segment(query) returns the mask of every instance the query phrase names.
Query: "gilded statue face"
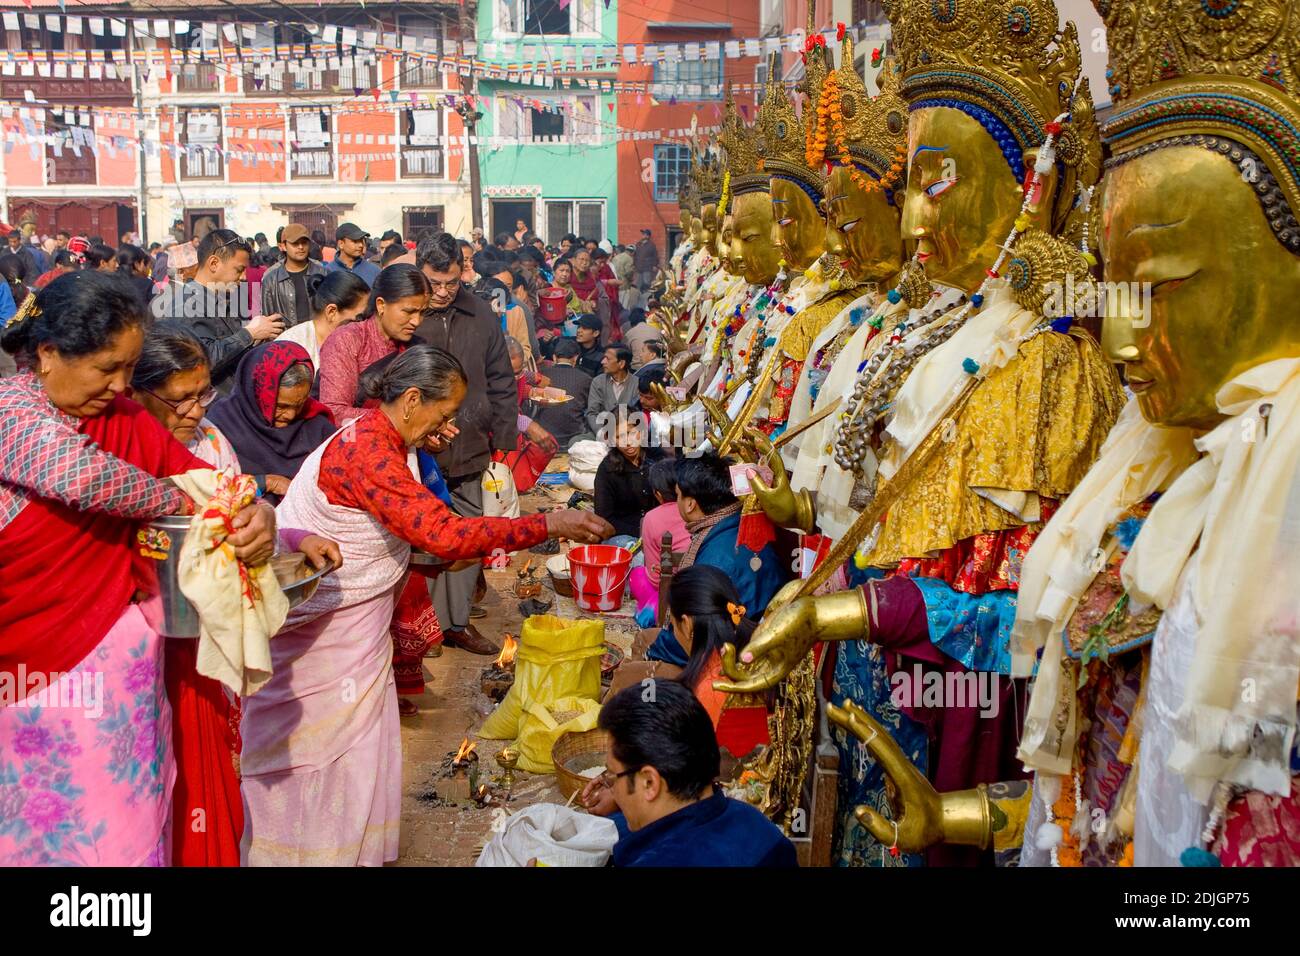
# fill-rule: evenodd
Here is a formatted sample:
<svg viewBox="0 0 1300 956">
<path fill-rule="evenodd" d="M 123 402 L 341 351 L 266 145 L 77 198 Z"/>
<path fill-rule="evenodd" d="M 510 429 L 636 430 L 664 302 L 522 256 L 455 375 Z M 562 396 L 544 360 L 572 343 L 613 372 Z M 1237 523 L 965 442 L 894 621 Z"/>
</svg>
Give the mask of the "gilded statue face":
<svg viewBox="0 0 1300 956">
<path fill-rule="evenodd" d="M 691 222 L 691 214 L 686 208 L 679 208 L 679 226 L 683 234 L 689 234 Z"/>
<path fill-rule="evenodd" d="M 1102 245 L 1107 289 L 1103 344 L 1111 360 L 1122 362 L 1144 418 L 1156 424 L 1210 428 L 1220 419 L 1213 396 L 1223 384 L 1250 367 L 1278 358 L 1300 356 L 1300 326 L 1290 319 L 1300 298 L 1300 261 L 1276 240 L 1251 187 L 1231 160 L 1195 146 L 1166 147 L 1108 171 L 1104 184 Z"/>
<path fill-rule="evenodd" d="M 709 253 L 715 257 L 719 257 L 720 253 L 718 242 L 717 202 L 712 202 L 701 205 L 701 238 Z"/>
<path fill-rule="evenodd" d="M 738 270 L 750 284 L 769 285 L 775 278 L 779 269 L 780 254 L 773 238 L 775 224 L 771 194 L 765 191 L 754 191 L 737 196 L 734 202 L 734 220 L 733 259 L 742 260 L 737 265 Z"/>
<path fill-rule="evenodd" d="M 734 218 L 729 212 L 723 218 L 715 241 L 723 269 L 731 275 L 740 275 L 740 267 L 735 256 L 734 243 Z"/>
<path fill-rule="evenodd" d="M 689 231 L 692 241 L 696 249 L 700 248 L 703 240 L 703 227 L 700 217 L 695 216 L 690 219 Z"/>
<path fill-rule="evenodd" d="M 825 251 L 825 223 L 816 205 L 803 188 L 787 179 L 773 177 L 770 183 L 772 203 L 780 254 L 788 268 L 802 271 L 810 267 Z"/>
<path fill-rule="evenodd" d="M 883 190 L 864 191 L 852 180 L 848 167 L 838 166 L 832 170 L 827 186 L 826 249 L 840 259 L 846 272 L 856 280 L 867 282 L 887 282 L 897 275 L 902 266 L 903 244 L 899 231 L 899 210 L 887 201 Z"/>
<path fill-rule="evenodd" d="M 1023 199 L 1022 188 L 994 140 L 978 122 L 956 108 L 928 107 L 909 114 L 909 174 L 901 224 L 902 237 L 910 252 L 915 250 L 932 280 L 970 292 L 979 287 L 1018 215 Z M 1050 182 L 1039 205 L 1045 218 L 1051 199 Z"/>
</svg>

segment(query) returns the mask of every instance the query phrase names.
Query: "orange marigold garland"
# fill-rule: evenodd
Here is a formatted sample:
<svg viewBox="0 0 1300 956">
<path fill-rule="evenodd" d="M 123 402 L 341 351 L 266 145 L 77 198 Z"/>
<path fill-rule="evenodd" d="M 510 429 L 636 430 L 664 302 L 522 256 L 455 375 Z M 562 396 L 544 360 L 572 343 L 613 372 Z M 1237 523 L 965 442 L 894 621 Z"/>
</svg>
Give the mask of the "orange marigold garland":
<svg viewBox="0 0 1300 956">
<path fill-rule="evenodd" d="M 841 91 L 836 76 L 832 73 L 825 78 L 817 103 L 815 121 L 807 124 L 805 147 L 805 158 L 809 168 L 818 169 L 830 165 L 827 146 L 833 142 L 837 161 L 848 170 L 851 180 L 864 192 L 892 189 L 901 181 L 906 159 L 906 147 L 899 145 L 890 167 L 881 180 L 875 181 L 864 175 L 854 162 L 848 148 L 848 138 L 844 122 Z"/>
</svg>

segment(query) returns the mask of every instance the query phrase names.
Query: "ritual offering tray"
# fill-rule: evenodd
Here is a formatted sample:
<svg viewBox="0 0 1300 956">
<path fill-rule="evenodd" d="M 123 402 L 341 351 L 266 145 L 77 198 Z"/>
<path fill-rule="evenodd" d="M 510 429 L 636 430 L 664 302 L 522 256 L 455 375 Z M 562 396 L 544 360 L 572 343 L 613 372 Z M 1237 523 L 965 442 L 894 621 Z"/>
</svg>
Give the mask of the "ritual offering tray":
<svg viewBox="0 0 1300 956">
<path fill-rule="evenodd" d="M 181 591 L 178 579 L 178 569 L 192 518 L 188 516 L 165 516 L 143 525 L 138 530 L 135 543 L 140 554 L 154 562 L 152 567 L 156 574 L 156 584 L 153 596 L 141 604 L 141 610 L 150 626 L 162 636 L 176 638 L 198 638 L 200 633 L 200 619 L 197 611 Z M 335 569 L 332 561 L 318 571 L 309 566 L 303 553 L 293 552 L 272 557 L 272 567 L 291 608 L 297 607 L 314 595 L 321 579 Z"/>
<path fill-rule="evenodd" d="M 544 387 L 534 387 L 529 394 L 530 400 L 539 405 L 546 406 L 560 405 L 571 401 L 572 397 L 562 389 L 556 387 L 546 386 Z"/>
</svg>

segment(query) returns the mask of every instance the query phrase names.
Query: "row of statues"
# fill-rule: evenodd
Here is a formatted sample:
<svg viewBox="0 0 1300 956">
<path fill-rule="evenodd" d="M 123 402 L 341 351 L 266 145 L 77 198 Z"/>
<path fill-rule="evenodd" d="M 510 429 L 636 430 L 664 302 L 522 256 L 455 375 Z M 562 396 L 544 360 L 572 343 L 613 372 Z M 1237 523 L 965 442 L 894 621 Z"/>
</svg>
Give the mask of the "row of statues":
<svg viewBox="0 0 1300 956">
<path fill-rule="evenodd" d="M 841 760 L 839 863 L 877 865 L 1007 862 L 1048 865 L 1294 864 L 1300 851 L 1292 776 L 1300 666 L 1300 320 L 1287 317 L 1300 289 L 1299 0 L 1095 0 L 1106 28 L 1110 109 L 1099 124 L 1074 24 L 1061 24 L 1053 1 L 887 0 L 891 41 L 870 57 L 878 93 L 871 95 L 841 28 L 839 66 L 810 21 L 803 82 L 792 96 L 775 62 L 751 125 L 728 97 L 717 145 L 699 149 L 680 207 L 686 240 L 673 256 L 656 322 L 667 335 L 674 386 L 659 397 L 676 414 L 703 410 L 715 448 L 769 469 L 744 506 L 801 535 L 819 562 L 776 597 L 747 646 L 723 655 L 729 694 L 776 690 L 772 753 L 785 791 L 768 803 L 787 813 L 796 802 L 813 741 L 789 738 L 781 711 L 813 712 L 820 684 Z"/>
</svg>

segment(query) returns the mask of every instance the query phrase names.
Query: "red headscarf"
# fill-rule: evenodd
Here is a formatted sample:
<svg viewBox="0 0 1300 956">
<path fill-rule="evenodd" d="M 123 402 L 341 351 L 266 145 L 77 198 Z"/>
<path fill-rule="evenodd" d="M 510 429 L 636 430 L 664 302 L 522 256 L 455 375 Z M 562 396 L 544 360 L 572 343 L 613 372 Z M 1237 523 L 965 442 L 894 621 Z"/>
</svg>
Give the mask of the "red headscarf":
<svg viewBox="0 0 1300 956">
<path fill-rule="evenodd" d="M 298 365 L 306 366 L 311 380 L 316 372 L 308 352 L 300 345 L 286 341 L 273 341 L 252 349 L 239 363 L 234 391 L 213 406 L 208 416 L 230 442 L 245 472 L 253 475 L 274 474 L 292 478 L 303 462 L 336 428 L 333 418 L 325 405 L 310 396 L 295 420 L 285 427 L 275 428 L 274 417 L 281 380 L 291 367 Z"/>
</svg>

